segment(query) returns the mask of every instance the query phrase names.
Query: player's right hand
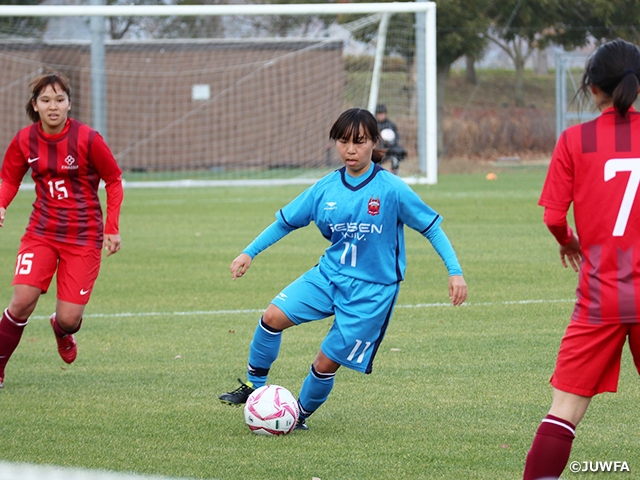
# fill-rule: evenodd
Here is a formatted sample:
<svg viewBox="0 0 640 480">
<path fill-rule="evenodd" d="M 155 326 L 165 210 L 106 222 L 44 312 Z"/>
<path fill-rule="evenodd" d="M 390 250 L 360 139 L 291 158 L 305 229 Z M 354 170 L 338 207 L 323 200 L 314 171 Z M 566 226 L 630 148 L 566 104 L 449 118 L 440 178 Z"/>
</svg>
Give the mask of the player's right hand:
<svg viewBox="0 0 640 480">
<path fill-rule="evenodd" d="M 235 279 L 243 276 L 250 266 L 252 262 L 252 257 L 245 253 L 242 253 L 237 257 L 233 260 L 230 266 L 230 270 L 232 275 L 232 279 L 235 280 Z"/>
<path fill-rule="evenodd" d="M 2 227 L 4 226 L 4 222 L 6 211 L 6 209 L 2 207 L 0 207 L 0 227 Z"/>
<path fill-rule="evenodd" d="M 467 286 L 463 276 L 459 275 L 454 275 L 449 277 L 449 292 L 450 300 L 453 306 L 458 306 L 463 304 L 467 297 Z"/>
</svg>

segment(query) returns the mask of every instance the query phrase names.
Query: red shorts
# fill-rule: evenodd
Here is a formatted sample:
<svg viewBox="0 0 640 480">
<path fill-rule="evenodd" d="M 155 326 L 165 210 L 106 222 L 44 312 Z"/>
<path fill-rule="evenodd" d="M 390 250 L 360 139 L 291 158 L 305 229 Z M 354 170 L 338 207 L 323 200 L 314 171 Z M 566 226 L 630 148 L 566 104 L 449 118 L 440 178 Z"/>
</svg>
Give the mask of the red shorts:
<svg viewBox="0 0 640 480">
<path fill-rule="evenodd" d="M 73 245 L 54 241 L 30 234 L 25 234 L 22 238 L 17 257 L 14 279 L 12 285 L 22 284 L 37 287 L 45 294 L 57 269 L 57 299 L 72 303 L 86 305 L 99 272 L 101 260 L 101 249 L 90 247 Z"/>
<path fill-rule="evenodd" d="M 556 388 L 565 392 L 588 397 L 605 392 L 613 392 L 617 390 L 623 347 L 628 337 L 630 347 L 636 368 L 640 374 L 640 324 L 611 324 L 597 325 L 573 321 L 569 324 L 561 343 L 554 373 L 551 379 L 551 384 Z"/>
</svg>

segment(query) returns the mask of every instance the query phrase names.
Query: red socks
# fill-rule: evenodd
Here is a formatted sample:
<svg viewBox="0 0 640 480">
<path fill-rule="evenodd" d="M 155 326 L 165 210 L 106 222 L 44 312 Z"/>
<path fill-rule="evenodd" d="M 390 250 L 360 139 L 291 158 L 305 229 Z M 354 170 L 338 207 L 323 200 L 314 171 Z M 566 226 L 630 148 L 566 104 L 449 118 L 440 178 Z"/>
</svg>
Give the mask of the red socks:
<svg viewBox="0 0 640 480">
<path fill-rule="evenodd" d="M 575 437 L 575 426 L 563 419 L 548 414 L 540 425 L 534 438 L 532 446 L 527 456 L 523 480 L 558 479 L 566 466 L 571 452 L 572 442 Z"/>
<path fill-rule="evenodd" d="M 4 369 L 9 359 L 19 343 L 24 329 L 28 322 L 28 319 L 20 319 L 12 317 L 9 313 L 7 308 L 4 312 L 0 321 L 0 382 L 4 377 Z"/>
</svg>

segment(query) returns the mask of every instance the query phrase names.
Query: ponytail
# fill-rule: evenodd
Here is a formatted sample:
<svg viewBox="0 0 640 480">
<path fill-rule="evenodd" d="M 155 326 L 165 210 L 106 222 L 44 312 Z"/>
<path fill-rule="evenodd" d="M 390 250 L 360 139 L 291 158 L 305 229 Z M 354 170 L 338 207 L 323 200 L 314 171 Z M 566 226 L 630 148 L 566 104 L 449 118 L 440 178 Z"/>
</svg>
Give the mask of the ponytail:
<svg viewBox="0 0 640 480">
<path fill-rule="evenodd" d="M 630 69 L 624 72 L 622 79 L 618 84 L 613 91 L 612 96 L 614 106 L 619 113 L 624 117 L 637 98 L 638 94 L 638 89 L 640 85 L 638 78 L 634 71 Z"/>
</svg>

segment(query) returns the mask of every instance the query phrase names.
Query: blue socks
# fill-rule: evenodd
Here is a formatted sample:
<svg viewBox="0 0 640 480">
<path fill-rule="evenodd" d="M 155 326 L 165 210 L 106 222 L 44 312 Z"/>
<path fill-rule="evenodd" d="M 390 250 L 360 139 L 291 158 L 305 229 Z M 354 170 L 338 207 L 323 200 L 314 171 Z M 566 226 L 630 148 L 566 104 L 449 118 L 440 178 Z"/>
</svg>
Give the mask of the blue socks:
<svg viewBox="0 0 640 480">
<path fill-rule="evenodd" d="M 282 337 L 282 331 L 274 329 L 265 324 L 261 318 L 254 334 L 254 337 L 250 345 L 249 353 L 247 378 L 253 384 L 253 388 L 258 388 L 266 384 L 269 370 L 271 366 L 278 356 Z"/>
<path fill-rule="evenodd" d="M 329 395 L 334 385 L 335 373 L 318 373 L 312 365 L 308 375 L 303 382 L 299 397 L 298 403 L 300 407 L 300 417 L 307 418 L 325 402 Z"/>
<path fill-rule="evenodd" d="M 282 331 L 274 329 L 265 324 L 262 317 L 255 331 L 253 339 L 250 345 L 247 373 L 247 378 L 253 385 L 255 389 L 266 385 L 269 371 L 271 366 L 278 356 L 282 338 Z M 300 408 L 300 415 L 303 419 L 308 417 L 326 401 L 334 385 L 335 373 L 318 373 L 312 365 L 308 375 L 303 382 L 298 401 Z"/>
</svg>

